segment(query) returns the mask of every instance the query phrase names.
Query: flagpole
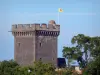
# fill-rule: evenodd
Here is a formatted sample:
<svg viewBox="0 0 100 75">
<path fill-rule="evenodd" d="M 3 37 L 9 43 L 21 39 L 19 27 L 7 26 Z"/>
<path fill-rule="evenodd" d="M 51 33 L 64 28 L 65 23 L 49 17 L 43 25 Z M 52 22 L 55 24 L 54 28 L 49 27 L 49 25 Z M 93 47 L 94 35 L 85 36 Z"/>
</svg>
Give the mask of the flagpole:
<svg viewBox="0 0 100 75">
<path fill-rule="evenodd" d="M 58 25 L 59 23 L 59 11 L 58 13 Z"/>
</svg>

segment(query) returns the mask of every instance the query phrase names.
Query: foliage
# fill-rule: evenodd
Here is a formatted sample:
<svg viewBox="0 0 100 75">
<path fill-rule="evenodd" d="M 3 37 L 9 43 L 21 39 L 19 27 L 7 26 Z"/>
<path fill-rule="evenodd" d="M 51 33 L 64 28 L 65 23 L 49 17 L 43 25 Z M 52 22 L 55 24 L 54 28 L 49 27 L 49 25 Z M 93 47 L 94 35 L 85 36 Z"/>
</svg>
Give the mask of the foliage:
<svg viewBox="0 0 100 75">
<path fill-rule="evenodd" d="M 61 68 L 57 70 L 57 75 L 72 75 L 73 71 L 72 73 L 72 69 L 65 68 Z"/>
<path fill-rule="evenodd" d="M 67 57 L 70 50 L 71 58 L 75 58 L 74 59 L 76 58 L 80 65 L 80 66 L 85 67 L 89 62 L 88 61 L 88 57 L 94 57 L 94 59 L 98 57 L 99 54 L 100 56 L 100 37 L 96 37 L 98 36 L 94 37 L 87 36 L 83 34 L 78 34 L 78 35 L 73 37 L 71 41 L 72 44 L 77 45 L 74 47 L 64 47 L 63 52 L 63 56 L 66 57 Z M 85 60 L 83 60 L 82 56 L 85 52 Z M 88 52 L 90 52 L 90 56 L 88 56 Z M 72 52 L 73 50 L 73 54 Z"/>
<path fill-rule="evenodd" d="M 55 75 L 56 71 L 55 73 L 55 69 L 54 65 L 50 64 L 51 63 L 46 64 L 41 62 L 42 61 L 37 61 L 39 62 L 34 62 L 34 66 L 36 75 Z"/>
<path fill-rule="evenodd" d="M 68 60 L 69 58 L 68 63 L 69 65 L 70 61 L 70 60 L 75 59 L 79 62 L 80 66 L 83 67 L 85 66 L 84 71 L 83 70 L 84 74 L 82 75 L 97 75 L 97 70 L 100 75 L 99 71 L 100 73 L 100 37 L 94 37 L 86 36 L 82 34 L 78 34 L 78 35 L 73 37 L 71 41 L 73 45 L 74 44 L 77 46 L 73 47 L 64 47 L 62 53 L 63 51 L 63 57 L 67 58 Z M 53 65 L 49 63 L 43 63 L 40 61 L 34 62 L 34 65 L 28 66 L 21 66 L 17 64 L 14 60 L 8 60 L 10 61 L 3 60 L 5 61 L 0 61 L 0 75 L 59 75 L 55 72 L 55 68 L 54 65 Z M 67 69 L 65 69 L 62 71 L 59 72 L 62 73 L 64 75 L 78 75 L 72 72 L 73 69 L 69 68 Z M 93 57 L 94 59 L 92 61 L 88 62 L 88 52 L 90 52 L 90 57 Z M 83 60 L 82 56 L 85 52 L 85 59 L 86 61 Z"/>
<path fill-rule="evenodd" d="M 87 75 L 91 74 L 92 75 L 100 75 L 100 55 L 93 61 L 89 62 L 88 66 L 86 67 L 88 68 L 86 68 L 84 73 L 88 74 Z"/>
<path fill-rule="evenodd" d="M 28 66 L 22 66 L 18 65 L 15 61 L 11 60 L 9 61 L 2 61 L 0 64 L 0 75 L 55 75 L 56 74 L 55 69 L 55 67 L 51 64 L 47 63 L 49 64 L 45 64 L 40 61 L 34 62 L 34 65 Z"/>
<path fill-rule="evenodd" d="M 79 49 L 84 51 L 85 55 L 86 58 L 85 58 L 87 62 L 88 55 L 87 54 L 88 50 L 91 54 L 91 56 L 95 57 L 99 55 L 100 53 L 100 37 L 97 36 L 95 37 L 86 36 L 82 34 L 78 34 L 78 35 L 73 37 L 71 42 L 73 43 L 71 44 L 76 44 Z"/>
<path fill-rule="evenodd" d="M 78 48 L 74 47 L 63 47 L 63 52 L 62 50 L 63 54 L 63 58 L 64 57 L 68 59 L 68 66 L 69 68 L 69 63 L 70 63 L 72 59 L 76 59 L 80 56 L 82 56 L 82 54 L 80 50 Z M 78 53 L 78 54 L 77 55 L 77 53 Z"/>
<path fill-rule="evenodd" d="M 80 51 L 84 50 L 83 51 L 84 54 L 85 52 L 85 59 L 87 63 L 88 53 L 87 53 L 89 49 L 90 51 L 90 47 L 91 41 L 90 43 L 91 37 L 87 36 L 86 36 L 83 34 L 78 34 L 78 35 L 73 37 L 71 41 L 73 43 L 71 44 L 76 44 L 76 47 L 81 50 Z"/>
<path fill-rule="evenodd" d="M 0 75 L 13 75 L 14 68 L 19 65 L 14 61 L 13 60 L 7 61 L 5 60 L 1 62 L 0 65 Z"/>
<path fill-rule="evenodd" d="M 71 69 L 67 69 L 66 75 L 72 75 L 72 73 L 73 73 Z"/>
<path fill-rule="evenodd" d="M 76 58 L 82 55 L 82 54 L 80 50 L 78 48 L 74 47 L 63 47 L 63 57 L 68 58 L 78 59 Z M 78 52 L 78 56 L 77 54 Z"/>
<path fill-rule="evenodd" d="M 9 61 L 2 61 L 0 64 L 0 75 L 60 75 L 58 74 L 67 75 L 72 75 L 72 72 L 73 74 L 71 67 L 70 69 L 66 69 L 64 68 L 61 70 L 57 72 L 56 73 L 55 69 L 54 65 L 53 65 L 49 63 L 43 63 L 40 61 L 38 61 L 34 62 L 34 65 L 25 66 L 21 66 L 16 63 L 15 61 L 11 60 Z"/>
</svg>

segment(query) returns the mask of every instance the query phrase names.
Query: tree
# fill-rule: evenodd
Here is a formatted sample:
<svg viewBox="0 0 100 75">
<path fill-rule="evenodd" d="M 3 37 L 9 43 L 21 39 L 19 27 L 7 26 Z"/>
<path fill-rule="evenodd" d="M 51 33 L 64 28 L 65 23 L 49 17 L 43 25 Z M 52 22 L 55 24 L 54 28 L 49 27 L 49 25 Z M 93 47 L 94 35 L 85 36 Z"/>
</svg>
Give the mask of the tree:
<svg viewBox="0 0 100 75">
<path fill-rule="evenodd" d="M 19 65 L 14 61 L 12 60 L 7 61 L 5 60 L 1 62 L 0 65 L 0 75 L 13 75 L 15 73 L 13 72 L 15 67 Z"/>
<path fill-rule="evenodd" d="M 34 66 L 33 64 L 35 71 L 34 73 L 37 75 L 55 75 L 56 74 L 54 65 L 53 65 L 50 63 L 43 63 L 40 61 L 36 61 L 38 62 L 34 62 Z"/>
<path fill-rule="evenodd" d="M 90 62 L 89 63 L 87 66 L 87 68 L 85 70 L 84 75 L 90 75 L 88 74 L 95 75 L 100 75 L 100 55 L 96 58 L 94 58 L 96 59 Z"/>
<path fill-rule="evenodd" d="M 21 66 L 16 63 L 16 62 L 12 60 L 8 61 L 4 60 L 6 61 L 2 61 L 0 64 L 0 75 L 56 75 L 55 68 L 52 64 L 47 63 L 46 65 L 46 63 L 42 63 L 41 61 L 34 62 L 34 65 L 25 66 Z"/>
<path fill-rule="evenodd" d="M 80 50 L 76 47 L 63 47 L 63 52 L 62 50 L 63 54 L 63 58 L 64 57 L 68 59 L 68 67 L 71 65 L 69 64 L 71 59 L 75 59 L 74 60 L 81 56 L 82 56 L 82 54 Z"/>
<path fill-rule="evenodd" d="M 90 50 L 90 43 L 91 37 L 87 36 L 86 36 L 83 34 L 78 34 L 78 35 L 73 37 L 71 41 L 73 43 L 71 44 L 76 44 L 76 47 L 80 49 L 82 52 L 82 49 L 84 54 L 85 52 L 85 59 L 87 63 L 88 54 L 88 50 Z"/>
<path fill-rule="evenodd" d="M 91 56 L 95 58 L 99 56 L 100 54 L 100 37 L 92 37 L 91 40 L 91 45 L 90 43 L 91 51 Z"/>
<path fill-rule="evenodd" d="M 71 41 L 72 44 L 77 46 L 73 47 L 75 48 L 71 47 L 67 47 L 63 49 L 63 54 L 64 58 L 66 56 L 68 56 L 68 52 L 74 50 L 75 51 L 76 49 L 76 54 L 74 51 L 73 56 L 74 54 L 73 58 L 74 56 L 77 57 L 77 61 L 78 61 L 80 65 L 84 65 L 84 68 L 88 63 L 88 57 L 94 57 L 95 59 L 99 54 L 100 56 L 100 37 L 96 37 L 98 36 L 94 37 L 87 36 L 83 34 L 78 34 L 78 35 L 73 37 Z M 80 56 L 84 54 L 85 52 L 85 60 L 83 60 L 82 56 Z M 88 54 L 88 52 L 90 52 L 90 56 Z"/>
</svg>

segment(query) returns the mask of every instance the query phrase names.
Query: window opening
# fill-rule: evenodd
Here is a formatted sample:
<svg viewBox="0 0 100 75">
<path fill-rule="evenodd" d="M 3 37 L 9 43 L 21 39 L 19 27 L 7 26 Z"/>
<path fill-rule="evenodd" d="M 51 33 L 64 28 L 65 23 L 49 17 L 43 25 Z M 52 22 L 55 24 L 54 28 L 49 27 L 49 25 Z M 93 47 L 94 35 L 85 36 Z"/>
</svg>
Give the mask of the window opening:
<svg viewBox="0 0 100 75">
<path fill-rule="evenodd" d="M 18 43 L 19 48 L 20 47 L 20 43 Z"/>
</svg>

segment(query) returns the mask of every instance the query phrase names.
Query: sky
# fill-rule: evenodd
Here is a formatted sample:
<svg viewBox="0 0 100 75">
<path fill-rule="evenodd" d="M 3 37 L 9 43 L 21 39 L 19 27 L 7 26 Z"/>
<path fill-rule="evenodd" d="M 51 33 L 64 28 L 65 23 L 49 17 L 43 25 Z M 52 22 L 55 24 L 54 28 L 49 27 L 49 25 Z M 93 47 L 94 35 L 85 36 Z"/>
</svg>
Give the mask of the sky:
<svg viewBox="0 0 100 75">
<path fill-rule="evenodd" d="M 62 8 L 63 10 L 63 12 L 61 13 L 59 13 L 59 18 L 60 30 L 60 34 L 58 38 L 58 57 L 62 57 L 62 52 L 63 46 L 72 46 L 71 42 L 71 38 L 76 35 L 79 34 L 84 34 L 90 36 L 100 36 L 100 16 L 100 0 L 0 0 L 0 61 L 3 60 L 9 60 L 14 58 L 14 38 L 10 32 L 7 32 L 11 30 L 11 28 L 12 24 L 16 24 L 35 23 L 48 23 L 48 21 L 53 20 L 55 20 L 57 24 L 58 22 L 58 8 Z"/>
</svg>

